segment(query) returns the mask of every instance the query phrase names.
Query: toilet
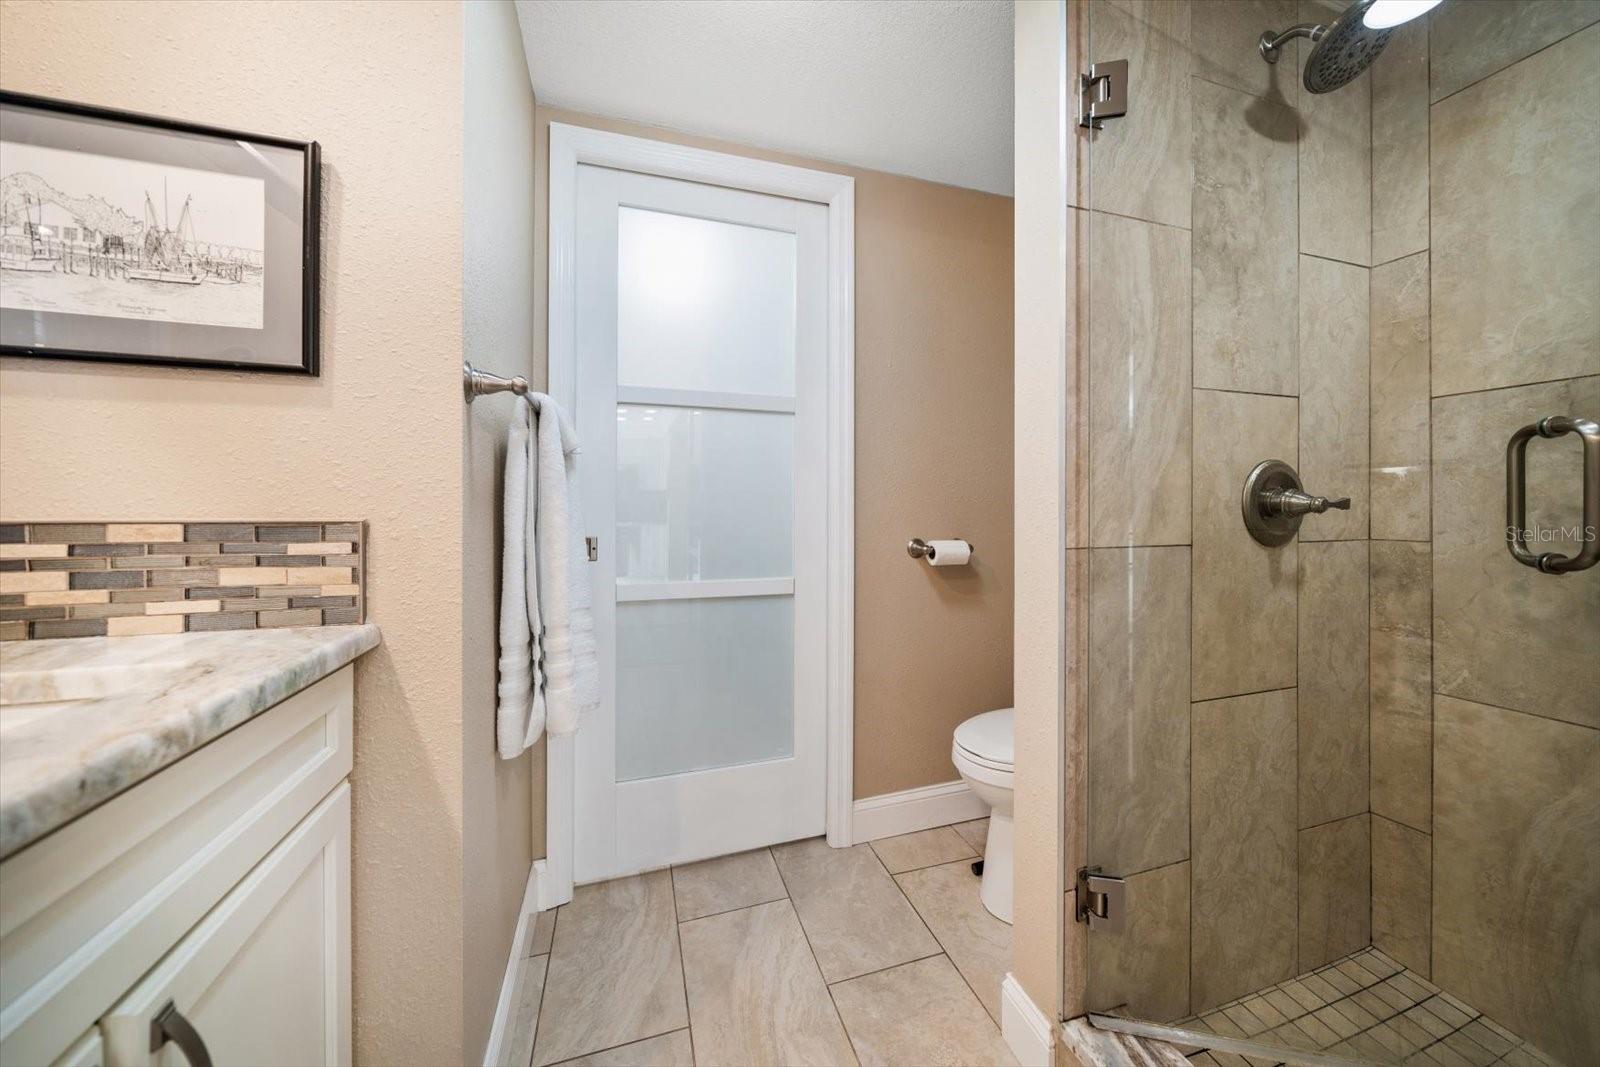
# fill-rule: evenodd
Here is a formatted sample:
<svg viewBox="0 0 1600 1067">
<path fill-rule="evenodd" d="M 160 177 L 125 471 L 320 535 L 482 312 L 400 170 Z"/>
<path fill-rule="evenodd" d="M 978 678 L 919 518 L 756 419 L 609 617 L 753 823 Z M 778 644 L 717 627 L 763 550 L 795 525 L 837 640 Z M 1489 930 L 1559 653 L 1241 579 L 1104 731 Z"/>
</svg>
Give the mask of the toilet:
<svg viewBox="0 0 1600 1067">
<path fill-rule="evenodd" d="M 951 760 L 965 782 L 990 809 L 989 823 L 980 894 L 983 905 L 991 914 L 1009 924 L 1012 920 L 1013 858 L 1013 787 L 1014 753 L 1013 730 L 1014 708 L 1006 708 L 982 713 L 967 720 L 955 729 Z"/>
</svg>

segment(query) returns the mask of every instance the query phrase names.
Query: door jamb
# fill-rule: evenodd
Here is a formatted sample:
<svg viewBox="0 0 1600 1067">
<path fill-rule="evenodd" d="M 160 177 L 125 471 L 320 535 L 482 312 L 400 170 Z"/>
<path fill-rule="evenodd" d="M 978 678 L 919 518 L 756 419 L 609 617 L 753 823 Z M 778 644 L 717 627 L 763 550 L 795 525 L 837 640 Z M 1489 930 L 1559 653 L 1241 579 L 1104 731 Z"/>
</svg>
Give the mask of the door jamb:
<svg viewBox="0 0 1600 1067">
<path fill-rule="evenodd" d="M 582 163 L 824 204 L 828 210 L 827 440 L 828 446 L 826 751 L 826 825 L 829 845 L 849 847 L 853 804 L 854 436 L 854 179 L 849 176 L 561 123 L 551 123 L 549 132 L 548 389 L 570 411 L 576 411 L 575 289 L 577 168 Z M 574 736 L 547 737 L 546 831 L 547 853 L 538 906 L 543 910 L 571 900 L 573 886 L 575 759 Z"/>
</svg>

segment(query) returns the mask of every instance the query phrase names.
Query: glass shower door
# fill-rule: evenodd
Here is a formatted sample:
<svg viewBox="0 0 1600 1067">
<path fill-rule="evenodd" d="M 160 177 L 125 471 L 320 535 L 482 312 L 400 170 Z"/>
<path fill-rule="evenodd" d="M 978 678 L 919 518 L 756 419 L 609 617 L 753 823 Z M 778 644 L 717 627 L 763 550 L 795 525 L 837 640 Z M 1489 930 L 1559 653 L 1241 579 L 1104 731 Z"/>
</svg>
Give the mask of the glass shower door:
<svg viewBox="0 0 1600 1067">
<path fill-rule="evenodd" d="M 1201 1063 L 1249 1050 L 1267 1060 L 1312 1056 L 1436 1065 L 1600 1063 L 1600 568 L 1545 574 L 1508 547 L 1507 442 L 1545 417 L 1600 421 L 1600 8 L 1509 0 L 1451 0 L 1391 33 L 1369 68 L 1330 92 L 1309 92 L 1302 75 L 1315 44 L 1290 37 L 1270 64 L 1257 47 L 1263 31 L 1334 22 L 1346 3 L 1090 0 L 1084 18 L 1087 61 L 1128 60 L 1128 114 L 1079 133 L 1086 166 L 1083 260 L 1090 416 L 1085 864 L 1125 879 L 1124 928 L 1088 930 L 1084 1009 L 1210 1035 Z M 1596 543 L 1584 496 L 1600 501 L 1600 462 L 1585 468 L 1581 425 L 1557 436 L 1527 431 L 1525 553 L 1578 557 Z M 1259 504 L 1298 526 L 1277 544 L 1258 541 L 1244 521 L 1246 479 L 1264 461 L 1281 460 L 1304 492 Z"/>
</svg>

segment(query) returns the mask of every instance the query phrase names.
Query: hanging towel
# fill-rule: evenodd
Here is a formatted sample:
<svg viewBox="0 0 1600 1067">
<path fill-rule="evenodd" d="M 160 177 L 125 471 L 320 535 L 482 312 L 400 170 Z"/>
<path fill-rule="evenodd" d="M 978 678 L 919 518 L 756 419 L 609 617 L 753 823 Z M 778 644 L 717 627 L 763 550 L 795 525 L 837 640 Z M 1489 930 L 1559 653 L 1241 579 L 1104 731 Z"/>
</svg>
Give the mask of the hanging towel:
<svg viewBox="0 0 1600 1067">
<path fill-rule="evenodd" d="M 552 397 L 531 393 L 508 432 L 504 496 L 497 747 L 502 758 L 512 758 L 537 740 L 547 728 L 552 734 L 569 734 L 577 728 L 584 712 L 598 705 L 598 672 L 586 556 L 583 546 L 576 464 L 578 441 L 570 420 Z"/>
</svg>

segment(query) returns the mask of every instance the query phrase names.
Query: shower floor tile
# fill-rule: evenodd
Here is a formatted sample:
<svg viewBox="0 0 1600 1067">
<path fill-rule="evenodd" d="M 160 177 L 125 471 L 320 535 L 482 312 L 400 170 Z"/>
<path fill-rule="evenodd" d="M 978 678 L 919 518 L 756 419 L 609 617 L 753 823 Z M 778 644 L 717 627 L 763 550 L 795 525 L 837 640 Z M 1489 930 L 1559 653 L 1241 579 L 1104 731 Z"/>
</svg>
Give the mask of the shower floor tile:
<svg viewBox="0 0 1600 1067">
<path fill-rule="evenodd" d="M 1172 1025 L 1232 1037 L 1243 1037 L 1375 1063 L 1402 1063 L 1407 1067 L 1557 1067 L 1562 1065 L 1484 1015 L 1370 947 L 1269 988 L 1248 995 Z M 1198 1050 L 1188 1058 L 1201 1067 L 1245 1063 L 1245 1058 L 1212 1050 Z M 1249 1063 L 1270 1063 L 1252 1058 Z"/>
</svg>

